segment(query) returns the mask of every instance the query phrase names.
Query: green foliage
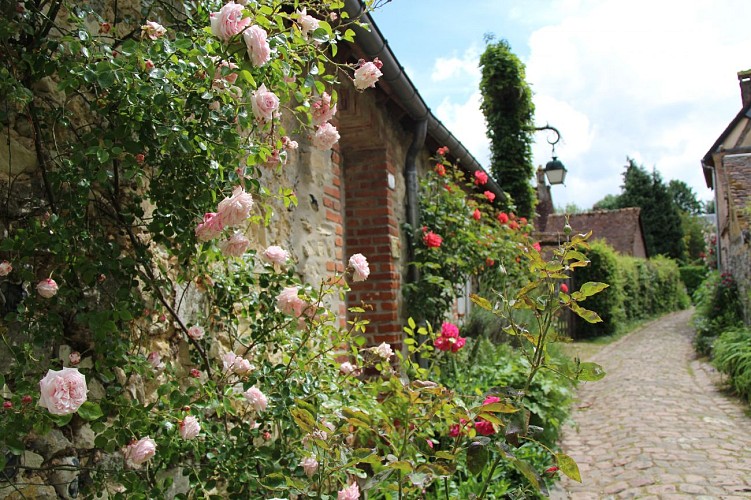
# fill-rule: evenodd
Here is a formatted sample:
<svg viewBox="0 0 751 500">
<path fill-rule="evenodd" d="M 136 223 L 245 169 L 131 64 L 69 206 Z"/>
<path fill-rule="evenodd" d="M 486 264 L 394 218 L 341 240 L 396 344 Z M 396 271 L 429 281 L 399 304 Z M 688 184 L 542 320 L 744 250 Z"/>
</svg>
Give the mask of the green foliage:
<svg viewBox="0 0 751 500">
<path fill-rule="evenodd" d="M 683 258 L 685 253 L 685 245 L 679 212 L 659 173 L 655 171 L 648 173 L 644 167 L 637 165 L 633 159 L 628 159 L 629 163 L 624 174 L 624 183 L 622 193 L 618 198 L 619 208 L 634 207 L 640 207 L 647 251 L 650 256 L 663 255 L 677 259 Z"/>
<path fill-rule="evenodd" d="M 528 218 L 533 216 L 536 202 L 534 190 L 529 182 L 534 174 L 531 152 L 534 110 L 531 88 L 526 81 L 524 64 L 512 51 L 506 40 L 489 43 L 480 59 L 482 74 L 480 89 L 482 96 L 481 108 L 485 117 L 491 153 L 491 168 L 494 178 L 515 203 L 517 213 Z"/>
<path fill-rule="evenodd" d="M 680 266 L 679 270 L 681 278 L 686 287 L 687 292 L 692 298 L 695 292 L 706 278 L 710 270 L 706 266 L 700 265 L 688 265 L 686 266 Z"/>
<path fill-rule="evenodd" d="M 607 194 L 604 198 L 597 202 L 593 206 L 593 210 L 611 210 L 621 208 L 619 197 L 619 195 Z"/>
<path fill-rule="evenodd" d="M 669 181 L 667 188 L 668 188 L 668 192 L 678 210 L 691 215 L 697 215 L 703 213 L 703 207 L 701 202 L 697 199 L 696 195 L 691 187 L 683 181 L 674 179 Z"/>
<path fill-rule="evenodd" d="M 706 355 L 710 354 L 714 340 L 725 331 L 741 325 L 743 321 L 743 312 L 742 303 L 737 284 L 731 274 L 713 271 L 709 273 L 704 281 L 695 291 L 693 297 L 695 308 L 694 323 L 696 330 L 694 341 L 694 346 L 699 353 Z"/>
<path fill-rule="evenodd" d="M 412 235 L 414 263 L 419 271 L 419 280 L 403 287 L 409 315 L 435 325 L 440 323 L 454 305 L 456 299 L 464 295 L 467 282 L 472 279 L 485 290 L 519 286 L 529 275 L 525 265 L 521 263 L 521 254 L 533 245 L 529 235 L 533 227 L 524 218 L 517 219 L 514 214 L 504 214 L 509 220 L 502 224 L 498 219 L 501 207 L 500 200 L 489 201 L 483 193 L 484 188 L 469 181 L 458 167 L 449 163 L 443 155 L 438 155 L 436 169 L 421 176 L 419 196 L 420 204 L 420 228 L 407 228 Z M 429 246 L 425 238 L 430 232 L 442 238 L 439 246 Z"/>
<path fill-rule="evenodd" d="M 597 278 L 611 283 L 611 287 L 596 296 L 586 305 L 600 312 L 603 322 L 594 324 L 577 321 L 575 329 L 576 338 L 584 338 L 615 334 L 625 322 L 650 318 L 663 313 L 688 307 L 690 301 L 687 295 L 676 262 L 663 257 L 657 257 L 649 260 L 620 255 L 603 242 L 591 243 L 591 248 L 585 252 L 592 263 L 575 275 L 575 283 Z"/>
<path fill-rule="evenodd" d="M 700 263 L 705 259 L 707 252 L 707 233 L 712 230 L 700 216 L 689 214 L 685 212 L 680 213 L 682 231 L 684 235 L 684 242 L 686 250 L 686 261 L 689 263 Z"/>
<path fill-rule="evenodd" d="M 751 330 L 744 327 L 733 327 L 723 332 L 714 342 L 712 349 L 713 364 L 717 369 L 730 377 L 730 384 L 739 396 L 751 402 Z"/>
</svg>

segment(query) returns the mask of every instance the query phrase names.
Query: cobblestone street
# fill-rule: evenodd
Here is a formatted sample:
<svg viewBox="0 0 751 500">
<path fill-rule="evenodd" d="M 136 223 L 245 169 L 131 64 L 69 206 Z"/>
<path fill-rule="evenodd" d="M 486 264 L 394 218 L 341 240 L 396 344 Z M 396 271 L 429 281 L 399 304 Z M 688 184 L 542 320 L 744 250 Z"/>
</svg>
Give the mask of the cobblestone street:
<svg viewBox="0 0 751 500">
<path fill-rule="evenodd" d="M 550 497 L 560 500 L 568 498 L 577 500 L 634 498 L 647 499 L 695 498 L 702 499 L 751 499 L 751 418 L 744 413 L 744 405 L 718 390 L 719 375 L 708 363 L 696 359 L 691 344 L 690 311 L 680 311 L 666 316 L 605 347 L 591 359 L 604 367 L 608 375 L 600 382 L 581 383 L 573 417 L 576 426 L 565 428 L 562 448 L 579 463 L 583 484 L 564 479 Z"/>
</svg>

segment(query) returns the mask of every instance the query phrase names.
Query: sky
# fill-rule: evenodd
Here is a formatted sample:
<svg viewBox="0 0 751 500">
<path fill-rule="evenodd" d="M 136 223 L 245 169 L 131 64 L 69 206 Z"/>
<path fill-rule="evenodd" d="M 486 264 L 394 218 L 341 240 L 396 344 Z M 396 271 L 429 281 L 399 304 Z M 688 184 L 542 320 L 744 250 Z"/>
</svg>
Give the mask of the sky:
<svg viewBox="0 0 751 500">
<path fill-rule="evenodd" d="M 705 186 L 700 160 L 740 110 L 741 100 L 737 72 L 751 68 L 751 0 L 463 0 L 392 0 L 371 14 L 378 28 L 431 111 L 462 142 L 484 167 L 489 168 L 489 147 L 484 119 L 479 107 L 480 56 L 485 47 L 484 34 L 507 40 L 515 54 L 526 64 L 526 78 L 534 93 L 535 125 L 553 124 L 563 135 L 555 151 L 568 170 L 566 185 L 551 187 L 554 204 L 560 208 L 572 203 L 585 210 L 608 194 L 619 194 L 628 157 L 650 170 L 656 169 L 666 183 L 674 178 L 686 182 L 701 200 L 713 199 L 713 192 Z M 535 133 L 534 164 L 544 166 L 551 158 L 552 133 Z"/>
</svg>

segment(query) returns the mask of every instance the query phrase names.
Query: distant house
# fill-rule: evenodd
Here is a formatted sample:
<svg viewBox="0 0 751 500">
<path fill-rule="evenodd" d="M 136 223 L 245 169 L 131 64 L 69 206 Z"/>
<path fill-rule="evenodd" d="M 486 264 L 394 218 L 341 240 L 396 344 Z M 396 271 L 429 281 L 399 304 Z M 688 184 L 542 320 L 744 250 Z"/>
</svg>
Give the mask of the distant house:
<svg viewBox="0 0 751 500">
<path fill-rule="evenodd" d="M 603 210 L 569 215 L 569 222 L 573 233 L 582 233 L 593 232 L 592 239 L 601 239 L 605 241 L 617 251 L 624 255 L 646 258 L 648 257 L 641 220 L 641 208 L 625 208 L 614 210 Z M 566 221 L 564 214 L 549 214 L 545 226 L 538 236 L 543 245 L 557 245 L 566 238 L 563 231 Z"/>
<path fill-rule="evenodd" d="M 751 235 L 749 229 L 751 202 L 751 70 L 738 72 L 742 102 L 741 109 L 703 157 L 701 161 L 707 186 L 715 191 L 718 268 L 723 271 L 732 273 L 739 285 L 742 297 L 746 297 L 746 319 L 750 319 L 748 297 L 751 290 Z"/>
</svg>

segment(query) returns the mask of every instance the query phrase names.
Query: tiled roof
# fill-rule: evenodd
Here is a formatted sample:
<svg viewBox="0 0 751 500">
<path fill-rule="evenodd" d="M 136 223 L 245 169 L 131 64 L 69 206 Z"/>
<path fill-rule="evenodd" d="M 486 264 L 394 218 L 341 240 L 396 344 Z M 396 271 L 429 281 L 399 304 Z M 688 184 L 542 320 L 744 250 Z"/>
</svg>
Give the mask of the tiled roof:
<svg viewBox="0 0 751 500">
<path fill-rule="evenodd" d="M 603 239 L 617 251 L 625 255 L 646 256 L 646 250 L 644 246 L 644 239 L 640 219 L 640 208 L 626 208 L 614 210 L 603 210 L 569 215 L 569 221 L 573 234 L 593 232 L 592 239 Z M 544 234 L 537 235 L 543 243 L 556 244 L 561 239 L 566 239 L 563 235 L 563 228 L 565 224 L 565 216 L 561 214 L 551 214 L 548 218 Z"/>
</svg>

